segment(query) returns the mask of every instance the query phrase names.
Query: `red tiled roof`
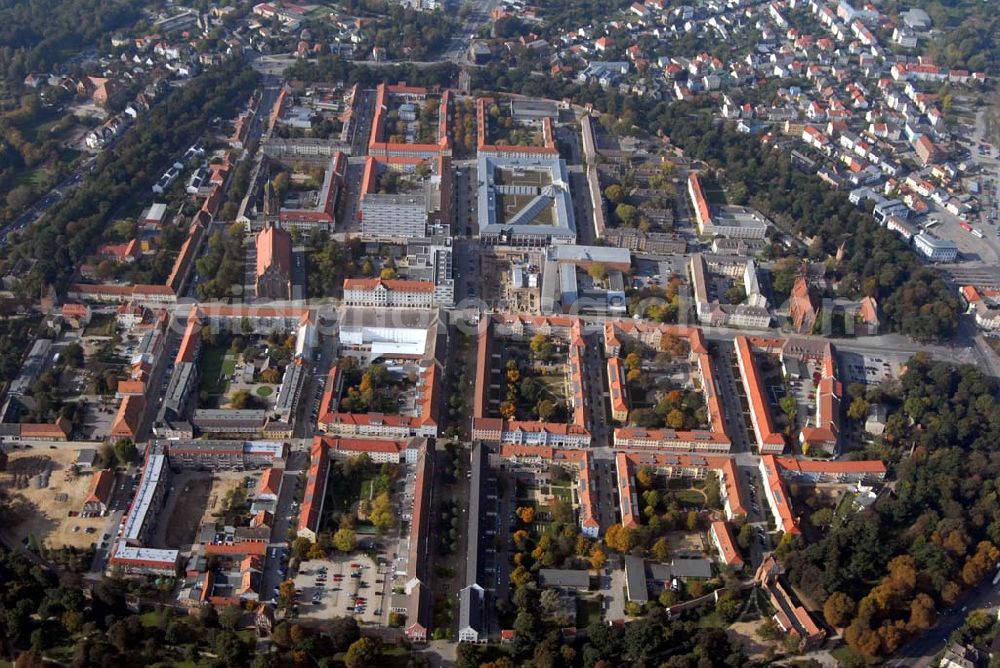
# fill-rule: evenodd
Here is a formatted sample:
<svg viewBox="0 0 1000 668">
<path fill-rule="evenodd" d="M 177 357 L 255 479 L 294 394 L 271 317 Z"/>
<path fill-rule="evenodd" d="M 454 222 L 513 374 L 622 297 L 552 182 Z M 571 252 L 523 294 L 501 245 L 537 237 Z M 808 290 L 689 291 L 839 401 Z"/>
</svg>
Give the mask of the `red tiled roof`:
<svg viewBox="0 0 1000 668">
<path fill-rule="evenodd" d="M 776 510 L 779 516 L 776 520 L 780 519 L 781 528 L 785 533 L 796 534 L 800 533 L 796 519 L 793 514 L 787 490 L 778 468 L 777 458 L 773 455 L 768 454 L 761 456 L 760 465 L 764 473 L 764 482 L 770 489 L 770 496 L 775 500 L 771 510 Z"/>
<path fill-rule="evenodd" d="M 696 215 L 700 223 L 704 225 L 711 224 L 712 219 L 709 205 L 702 188 L 698 174 L 693 172 L 689 176 L 689 190 L 694 201 L 696 211 Z"/>
<path fill-rule="evenodd" d="M 208 556 L 216 555 L 221 556 L 233 556 L 254 555 L 262 558 L 266 552 L 268 544 L 266 541 L 246 541 L 246 542 L 226 544 L 205 544 L 205 554 Z"/>
<path fill-rule="evenodd" d="M 95 502 L 106 504 L 110 501 L 114 483 L 114 472 L 110 469 L 105 469 L 97 472 L 93 475 L 84 503 Z"/>
<path fill-rule="evenodd" d="M 276 266 L 283 275 L 291 276 L 291 238 L 288 232 L 271 224 L 258 233 L 256 240 L 257 253 L 256 258 L 256 273 L 257 277 L 264 275 L 272 266 Z"/>
<path fill-rule="evenodd" d="M 745 336 L 737 336 L 734 341 L 738 358 L 741 362 L 741 369 L 743 373 L 744 387 L 747 393 L 751 411 L 754 417 L 753 422 L 760 446 L 784 446 L 785 440 L 781 434 L 774 431 L 769 407 L 763 392 L 763 388 L 756 362 L 748 340 Z"/>
<path fill-rule="evenodd" d="M 195 307 L 189 314 L 185 331 L 178 349 L 175 359 L 176 364 L 195 361 L 195 355 L 200 343 L 202 325 L 199 312 Z"/>
<path fill-rule="evenodd" d="M 277 496 L 281 485 L 283 472 L 281 469 L 267 468 L 263 473 L 259 482 L 257 495 L 265 495 L 265 494 Z"/>
<path fill-rule="evenodd" d="M 434 291 L 434 284 L 430 281 L 387 279 L 376 278 L 368 279 L 358 279 L 346 278 L 343 282 L 343 290 L 359 290 L 372 291 L 380 286 L 392 291 L 407 292 L 421 292 L 425 293 Z"/>
<path fill-rule="evenodd" d="M 329 462 L 329 447 L 323 438 L 317 437 L 313 441 L 310 457 L 310 467 L 308 471 L 306 487 L 300 512 L 298 527 L 299 532 L 306 530 L 315 533 L 318 529 L 319 520 L 326 490 Z"/>
<path fill-rule="evenodd" d="M 775 459 L 780 468 L 797 473 L 822 473 L 830 475 L 845 474 L 867 474 L 882 477 L 887 471 L 885 464 L 879 460 L 850 461 L 844 460 L 831 461 L 823 460 L 801 459 L 793 457 L 780 457 Z"/>
<path fill-rule="evenodd" d="M 112 427 L 111 433 L 112 437 L 135 439 L 140 425 L 141 418 L 146 406 L 145 398 L 140 395 L 128 395 L 122 399 Z"/>
<path fill-rule="evenodd" d="M 726 565 L 742 566 L 744 561 L 734 541 L 730 524 L 723 521 L 716 521 L 711 523 L 711 528 L 716 538 L 721 549 L 720 557 Z"/>
</svg>

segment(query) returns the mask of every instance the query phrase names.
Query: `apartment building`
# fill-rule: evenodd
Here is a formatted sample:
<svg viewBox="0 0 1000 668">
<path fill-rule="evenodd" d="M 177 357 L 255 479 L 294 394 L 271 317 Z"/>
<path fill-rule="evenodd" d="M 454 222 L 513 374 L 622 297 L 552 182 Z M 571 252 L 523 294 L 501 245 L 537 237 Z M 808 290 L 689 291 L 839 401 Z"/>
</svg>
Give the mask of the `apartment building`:
<svg viewBox="0 0 1000 668">
<path fill-rule="evenodd" d="M 761 379 L 761 375 L 748 337 L 738 336 L 734 340 L 737 356 L 737 361 L 743 387 L 750 405 L 750 414 L 756 443 L 761 453 L 781 454 L 785 447 L 785 440 L 782 434 L 775 430 L 770 410 Z"/>
<path fill-rule="evenodd" d="M 384 279 L 345 279 L 343 283 L 343 301 L 346 306 L 363 307 L 391 307 L 430 308 L 436 305 L 435 283 L 427 281 Z"/>
<path fill-rule="evenodd" d="M 274 460 L 283 458 L 287 452 L 287 447 L 283 442 L 271 441 L 197 440 L 173 440 L 161 442 L 173 468 L 180 468 L 217 471 L 224 470 L 249 470 L 272 466 Z"/>
<path fill-rule="evenodd" d="M 919 253 L 932 262 L 954 262 L 958 256 L 958 249 L 956 244 L 950 240 L 935 237 L 925 232 L 920 232 L 913 237 L 914 246 Z"/>
</svg>

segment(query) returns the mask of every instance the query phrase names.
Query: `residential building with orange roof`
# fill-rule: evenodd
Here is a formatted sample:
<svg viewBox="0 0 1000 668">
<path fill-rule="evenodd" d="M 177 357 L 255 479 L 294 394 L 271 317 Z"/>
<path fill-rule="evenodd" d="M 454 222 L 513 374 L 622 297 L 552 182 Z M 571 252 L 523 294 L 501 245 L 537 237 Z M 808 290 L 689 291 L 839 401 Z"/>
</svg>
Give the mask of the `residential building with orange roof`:
<svg viewBox="0 0 1000 668">
<path fill-rule="evenodd" d="M 256 493 L 257 499 L 272 500 L 276 501 L 279 496 L 284 470 L 271 467 L 264 470 L 259 481 Z"/>
<path fill-rule="evenodd" d="M 194 222 L 189 228 L 187 236 L 181 246 L 165 285 L 179 295 L 186 287 L 188 278 L 200 248 L 201 242 L 204 236 L 205 227 L 196 215 Z"/>
<path fill-rule="evenodd" d="M 436 361 L 424 361 L 417 375 L 417 384 L 414 389 L 416 401 L 413 414 L 353 413 L 338 411 L 340 396 L 343 389 L 343 374 L 332 368 L 320 402 L 317 424 L 319 431 L 345 438 L 379 438 L 402 439 L 414 437 L 435 437 L 438 430 L 441 395 L 441 370 Z"/>
<path fill-rule="evenodd" d="M 623 472 L 627 470 L 633 474 L 640 467 L 650 467 L 658 474 L 670 479 L 681 478 L 704 479 L 711 474 L 719 477 L 719 487 L 727 519 L 747 515 L 747 508 L 740 486 L 738 472 L 734 460 L 727 456 L 707 456 L 692 454 L 678 454 L 659 452 L 631 452 L 617 451 L 616 456 L 616 470 Z M 619 472 L 619 492 L 622 492 L 621 485 L 627 483 L 631 489 L 633 485 L 631 478 L 625 480 Z M 625 463 L 631 468 L 626 469 Z"/>
<path fill-rule="evenodd" d="M 274 515 L 270 512 L 265 510 L 261 510 L 254 514 L 250 521 L 250 527 L 272 527 L 273 525 Z"/>
<path fill-rule="evenodd" d="M 493 105 L 497 100 L 487 97 L 481 97 L 476 99 L 477 127 L 477 152 L 495 153 L 506 156 L 528 157 L 539 155 L 545 155 L 558 156 L 559 152 L 556 145 L 551 117 L 546 116 L 541 119 L 541 133 L 542 145 L 499 145 L 491 143 L 490 128 L 490 120 L 487 110 L 487 104 Z"/>
<path fill-rule="evenodd" d="M 793 511 L 787 488 L 781 475 L 780 468 L 774 455 L 767 454 L 760 457 L 759 469 L 764 483 L 764 495 L 776 527 L 785 533 L 794 535 L 800 533 L 797 519 Z"/>
<path fill-rule="evenodd" d="M 136 380 L 129 379 L 118 381 L 116 392 L 116 397 L 120 399 L 125 396 L 134 395 L 145 395 L 147 389 L 145 381 L 141 380 Z"/>
<path fill-rule="evenodd" d="M 870 483 L 883 481 L 887 472 L 885 464 L 879 460 L 819 460 L 790 457 L 778 457 L 776 461 L 779 473 L 782 477 L 789 480 L 809 482 L 814 484 L 831 483 Z"/>
<path fill-rule="evenodd" d="M 623 365 L 619 357 L 611 357 L 607 363 L 607 371 L 610 395 L 612 413 L 612 417 L 615 421 L 622 422 L 627 421 L 629 410 L 627 395 L 627 384 Z"/>
<path fill-rule="evenodd" d="M 343 303 L 348 306 L 363 307 L 394 307 L 427 308 L 435 306 L 435 284 L 431 281 L 387 279 L 376 278 L 372 279 L 356 279 L 348 278 L 343 280 Z"/>
<path fill-rule="evenodd" d="M 826 632 L 816 624 L 809 612 L 801 605 L 796 600 L 781 581 L 781 568 L 773 554 L 768 554 L 758 568 L 755 579 L 769 595 L 770 603 L 775 612 L 772 618 L 783 632 L 800 641 L 802 652 L 818 647 L 825 640 Z"/>
<path fill-rule="evenodd" d="M 431 92 L 426 88 L 407 86 L 404 82 L 396 85 L 381 83 L 376 87 L 376 98 L 373 107 L 375 111 L 369 136 L 368 155 L 379 157 L 414 156 L 428 158 L 451 152 L 451 141 L 449 135 L 449 118 L 451 94 L 447 89 L 441 94 L 438 112 L 437 142 L 432 144 L 392 142 L 387 128 L 391 97 L 398 97 L 409 102 L 423 102 Z"/>
<path fill-rule="evenodd" d="M 103 513 L 108 511 L 113 490 L 115 478 L 114 471 L 110 469 L 104 469 L 93 474 L 88 490 L 83 502 L 83 511 L 87 513 Z"/>
<path fill-rule="evenodd" d="M 473 400 L 473 415 L 472 428 L 473 438 L 495 442 L 566 447 L 588 447 L 592 441 L 586 404 L 587 389 L 584 368 L 585 343 L 580 319 L 568 317 L 512 316 L 499 314 L 494 316 L 485 315 L 480 321 L 477 357 L 477 372 Z M 490 414 L 493 410 L 489 396 L 491 362 L 496 347 L 506 337 L 523 338 L 542 334 L 561 338 L 568 346 L 566 361 L 569 368 L 566 380 L 566 394 L 570 416 L 569 423 L 560 423 L 498 418 Z"/>
<path fill-rule="evenodd" d="M 113 438 L 127 438 L 135 441 L 137 437 L 145 411 L 146 405 L 145 397 L 141 395 L 128 395 L 122 399 L 111 429 L 110 434 Z"/>
<path fill-rule="evenodd" d="M 279 227 L 267 224 L 256 236 L 256 259 L 255 288 L 257 297 L 278 300 L 290 300 L 292 296 L 292 247 L 290 234 Z"/>
<path fill-rule="evenodd" d="M 267 542 L 255 541 L 245 541 L 238 543 L 218 543 L 206 544 L 204 547 L 205 555 L 211 556 L 227 557 L 241 561 L 250 556 L 254 556 L 260 558 L 266 554 L 268 546 Z"/>
<path fill-rule="evenodd" d="M 329 446 L 325 439 L 314 438 L 310 454 L 310 466 L 308 470 L 305 489 L 297 527 L 297 535 L 315 541 L 319 528 L 319 524 L 325 499 L 329 472 Z"/>
<path fill-rule="evenodd" d="M 618 452 L 615 457 L 617 486 L 618 486 L 621 523 L 625 528 L 637 528 L 641 523 L 638 496 L 633 480 L 633 474 L 631 470 L 631 461 L 626 453 Z"/>
<path fill-rule="evenodd" d="M 335 221 L 335 211 L 343 191 L 344 179 L 348 162 L 347 156 L 342 151 L 334 151 L 331 155 L 326 167 L 323 180 L 314 207 L 293 209 L 282 207 L 277 213 L 277 220 L 285 230 L 300 229 L 304 230 L 319 229 L 331 229 Z"/>
<path fill-rule="evenodd" d="M 721 562 L 738 569 L 743 567 L 745 562 L 735 542 L 731 526 L 728 522 L 720 521 L 715 521 L 711 523 L 709 532 Z"/>
<path fill-rule="evenodd" d="M 567 449 L 548 446 L 512 444 L 501 444 L 498 452 L 490 455 L 490 464 L 495 467 L 502 462 L 509 467 L 529 467 L 536 471 L 547 470 L 550 464 L 556 464 L 572 469 L 576 474 L 578 523 L 583 534 L 596 539 L 602 529 L 596 514 L 596 502 L 598 494 L 591 477 L 593 464 L 590 452 L 582 449 Z"/>
<path fill-rule="evenodd" d="M 413 474 L 413 503 L 409 511 L 409 534 L 406 546 L 407 554 L 407 581 L 422 580 L 426 581 L 428 577 L 429 558 L 432 543 L 429 539 L 431 515 L 431 498 L 433 482 L 435 453 L 432 441 L 421 440 L 416 449 Z M 411 600 L 408 605 L 408 616 L 413 619 L 417 618 L 418 609 L 413 609 L 413 615 L 409 611 L 414 604 L 419 608 L 423 603 Z"/>
<path fill-rule="evenodd" d="M 737 336 L 734 340 L 739 368 L 743 386 L 750 408 L 750 415 L 756 441 L 761 453 L 780 454 L 786 446 L 784 436 L 774 430 L 772 418 L 755 357 L 749 339 L 744 336 Z"/>
<path fill-rule="evenodd" d="M 176 303 L 177 299 L 175 292 L 166 285 L 155 285 L 89 284 L 74 284 L 69 287 L 67 295 L 71 299 L 103 303 L 123 303 L 134 302 L 141 305 L 150 305 L 155 306 Z"/>
<path fill-rule="evenodd" d="M 698 328 L 629 321 L 606 321 L 604 327 L 604 349 L 610 360 L 617 360 L 624 341 L 633 340 L 659 351 L 661 343 L 671 336 L 686 340 L 689 348 L 688 359 L 694 364 L 697 371 L 695 381 L 703 393 L 706 403 L 708 422 L 708 428 L 688 431 L 679 431 L 671 429 L 650 429 L 638 427 L 618 427 L 613 431 L 615 448 L 630 450 L 694 451 L 708 453 L 725 453 L 731 450 L 731 440 L 726 432 L 724 416 L 715 376 L 714 364 L 709 353 L 702 331 Z M 623 398 L 627 404 L 627 393 Z"/>
<path fill-rule="evenodd" d="M 721 478 L 720 491 L 726 517 L 730 520 L 737 516 L 746 516 L 748 512 L 744 496 L 741 490 L 738 471 L 734 460 L 728 458 L 719 469 L 719 474 Z"/>
<path fill-rule="evenodd" d="M 402 462 L 415 463 L 420 447 L 425 443 L 425 439 L 415 438 L 408 438 L 393 440 L 374 438 L 351 438 L 324 436 L 314 436 L 314 442 L 321 441 L 325 446 L 329 457 L 340 459 L 348 458 L 361 454 L 366 454 L 374 463 L 398 463 Z"/>
<path fill-rule="evenodd" d="M 91 307 L 85 304 L 75 303 L 68 303 L 61 306 L 60 314 L 65 321 L 78 328 L 86 326 L 90 322 L 91 316 Z"/>
<path fill-rule="evenodd" d="M 712 217 L 709 203 L 705 195 L 697 172 L 691 172 L 688 178 L 688 193 L 692 203 L 692 207 L 698 227 L 699 233 L 704 235 L 712 226 Z"/>
<path fill-rule="evenodd" d="M 203 326 L 202 321 L 201 314 L 198 308 L 194 308 L 189 312 L 184 333 L 175 358 L 175 364 L 192 363 L 196 362 L 200 353 L 201 345 L 201 331 Z"/>
<path fill-rule="evenodd" d="M 821 366 L 822 371 L 815 398 L 816 405 L 814 414 L 809 425 L 802 428 L 799 437 L 803 450 L 803 454 L 808 454 L 814 447 L 828 453 L 836 452 L 840 430 L 841 399 L 843 391 L 841 381 L 837 378 L 835 353 L 832 344 L 826 343 L 826 350 Z"/>
</svg>

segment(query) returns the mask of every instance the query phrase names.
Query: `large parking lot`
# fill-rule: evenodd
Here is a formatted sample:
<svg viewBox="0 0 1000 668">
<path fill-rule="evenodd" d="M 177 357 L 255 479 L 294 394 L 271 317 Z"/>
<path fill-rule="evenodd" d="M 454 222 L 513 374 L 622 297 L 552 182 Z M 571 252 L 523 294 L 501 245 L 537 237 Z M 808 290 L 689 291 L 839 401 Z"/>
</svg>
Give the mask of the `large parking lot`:
<svg viewBox="0 0 1000 668">
<path fill-rule="evenodd" d="M 331 558 L 304 562 L 295 578 L 299 616 L 304 619 L 328 619 L 341 616 L 354 616 L 360 624 L 376 624 L 386 620 L 388 613 L 384 577 L 374 562 L 365 555 L 338 555 Z"/>
<path fill-rule="evenodd" d="M 901 361 L 887 355 L 879 356 L 840 352 L 841 359 L 840 370 L 844 383 L 859 383 L 867 385 L 877 385 L 894 377 L 898 377 L 901 366 Z"/>
</svg>

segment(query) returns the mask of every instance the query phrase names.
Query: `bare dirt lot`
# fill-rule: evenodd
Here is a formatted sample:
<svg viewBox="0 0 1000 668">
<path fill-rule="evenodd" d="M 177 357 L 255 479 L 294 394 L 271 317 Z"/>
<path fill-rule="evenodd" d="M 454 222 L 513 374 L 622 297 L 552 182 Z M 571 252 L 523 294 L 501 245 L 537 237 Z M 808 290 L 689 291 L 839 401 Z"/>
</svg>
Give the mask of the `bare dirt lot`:
<svg viewBox="0 0 1000 668">
<path fill-rule="evenodd" d="M 667 536 L 671 555 L 678 556 L 704 556 L 705 545 L 704 536 L 701 532 L 690 532 L 672 531 Z"/>
<path fill-rule="evenodd" d="M 171 481 L 172 490 L 168 494 L 162 516 L 169 519 L 158 526 L 155 538 L 155 545 L 175 549 L 191 545 L 196 537 L 198 527 L 203 523 L 215 521 L 214 513 L 221 511 L 223 499 L 228 491 L 239 486 L 246 475 L 242 472 L 216 472 L 185 471 L 174 475 Z"/>
<path fill-rule="evenodd" d="M 765 657 L 769 648 L 777 648 L 779 644 L 763 640 L 756 635 L 756 631 L 762 626 L 763 620 L 756 620 L 744 622 L 737 622 L 731 625 L 727 631 L 731 638 L 737 640 L 742 646 L 751 659 L 761 659 Z"/>
<path fill-rule="evenodd" d="M 71 546 L 83 549 L 100 540 L 109 518 L 92 518 L 70 517 L 68 512 L 80 512 L 92 478 L 91 471 L 74 476 L 71 469 L 77 455 L 74 449 L 42 450 L 30 451 L 14 451 L 9 453 L 7 472 L 0 474 L 0 486 L 15 499 L 13 505 L 20 522 L 0 528 L 7 536 L 19 542 L 32 535 L 39 543 L 54 547 Z M 47 486 L 36 486 L 36 481 L 43 478 L 48 470 Z"/>
</svg>

